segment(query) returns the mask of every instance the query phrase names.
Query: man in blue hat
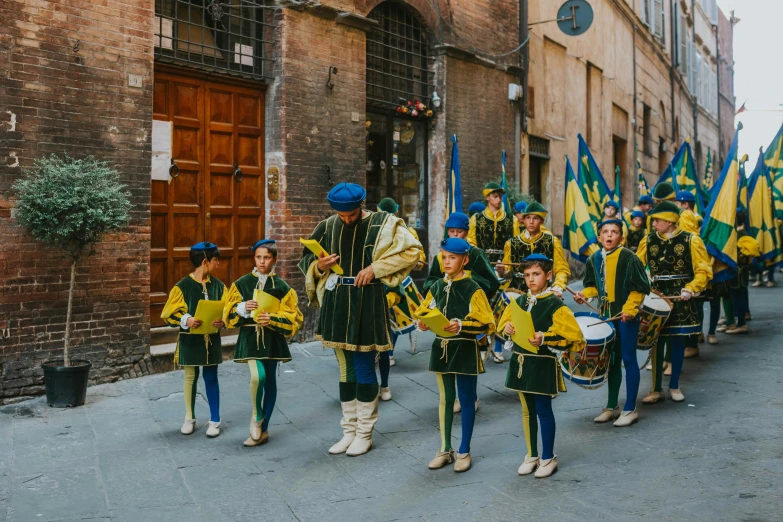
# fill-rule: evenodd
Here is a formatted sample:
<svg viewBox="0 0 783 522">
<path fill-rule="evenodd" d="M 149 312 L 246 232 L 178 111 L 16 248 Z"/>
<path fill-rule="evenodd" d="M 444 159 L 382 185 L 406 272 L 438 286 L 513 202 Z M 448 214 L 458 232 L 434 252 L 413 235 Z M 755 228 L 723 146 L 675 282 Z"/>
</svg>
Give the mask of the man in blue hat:
<svg viewBox="0 0 783 522">
<path fill-rule="evenodd" d="M 514 206 L 514 210 L 516 221 L 517 226 L 520 231 L 524 228 L 524 213 L 528 205 L 527 201 L 517 201 Z"/>
<path fill-rule="evenodd" d="M 681 210 L 678 225 L 680 229 L 699 235 L 700 231 L 702 218 L 694 212 L 696 203 L 696 199 L 694 194 L 688 191 L 679 191 L 676 195 L 675 203 Z"/>
<path fill-rule="evenodd" d="M 644 195 L 640 197 L 637 205 L 639 210 L 646 216 L 648 215 L 652 208 L 654 203 L 652 197 L 648 195 Z"/>
<path fill-rule="evenodd" d="M 642 239 L 647 233 L 645 222 L 645 214 L 640 210 L 635 210 L 630 213 L 631 220 L 631 224 L 626 241 L 626 247 L 634 252 L 636 252 Z"/>
<path fill-rule="evenodd" d="M 304 249 L 299 267 L 305 276 L 306 291 L 311 306 L 321 306 L 315 337 L 334 350 L 340 367 L 339 393 L 343 414 L 342 422 L 343 438 L 329 449 L 330 454 L 346 453 L 350 456 L 365 454 L 372 446 L 372 432 L 377 419 L 379 387 L 375 370 L 376 352 L 392 350 L 393 345 L 389 329 L 385 288 L 400 286 L 419 259 L 421 244 L 413 238 L 403 220 L 385 212 L 371 212 L 361 208 L 366 196 L 366 190 L 357 184 L 341 182 L 331 189 L 326 198 L 336 214 L 317 224 L 310 238 L 317 241 L 328 254 L 323 253 L 318 257 L 308 249 Z"/>
</svg>

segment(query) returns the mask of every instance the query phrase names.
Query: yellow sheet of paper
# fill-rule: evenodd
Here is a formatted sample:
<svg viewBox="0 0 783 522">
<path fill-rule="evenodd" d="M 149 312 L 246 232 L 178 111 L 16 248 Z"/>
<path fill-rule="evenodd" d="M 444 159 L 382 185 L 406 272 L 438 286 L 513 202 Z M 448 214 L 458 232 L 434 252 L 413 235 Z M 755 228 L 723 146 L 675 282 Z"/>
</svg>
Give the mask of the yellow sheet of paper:
<svg viewBox="0 0 783 522">
<path fill-rule="evenodd" d="M 300 243 L 310 250 L 317 258 L 321 257 L 321 253 L 327 256 L 330 255 L 316 240 L 306 239 L 300 238 Z M 335 265 L 330 268 L 334 273 L 339 275 L 343 275 L 344 271 L 338 264 Z"/>
<path fill-rule="evenodd" d="M 512 341 L 527 351 L 534 353 L 538 353 L 538 348 L 532 345 L 528 340 L 535 337 L 536 334 L 532 319 L 532 315 L 517 304 L 515 300 L 512 300 L 509 306 L 511 307 L 511 321 L 515 329 L 515 333 L 511 337 Z"/>
<path fill-rule="evenodd" d="M 254 292 L 253 298 L 258 304 L 258 308 L 251 312 L 251 316 L 254 321 L 257 321 L 257 315 L 262 311 L 269 313 L 275 313 L 279 311 L 280 305 L 280 300 L 265 292 L 259 289 L 255 289 Z"/>
<path fill-rule="evenodd" d="M 202 321 L 202 325 L 197 328 L 190 329 L 190 334 L 212 334 L 217 333 L 219 329 L 212 326 L 212 322 L 222 319 L 224 304 L 222 301 L 207 300 L 199 300 L 194 317 Z"/>
<path fill-rule="evenodd" d="M 421 320 L 424 324 L 438 336 L 447 338 L 455 336 L 457 334 L 446 332 L 442 329 L 450 324 L 450 322 L 437 308 L 428 310 L 425 314 L 417 316 L 417 319 Z"/>
</svg>

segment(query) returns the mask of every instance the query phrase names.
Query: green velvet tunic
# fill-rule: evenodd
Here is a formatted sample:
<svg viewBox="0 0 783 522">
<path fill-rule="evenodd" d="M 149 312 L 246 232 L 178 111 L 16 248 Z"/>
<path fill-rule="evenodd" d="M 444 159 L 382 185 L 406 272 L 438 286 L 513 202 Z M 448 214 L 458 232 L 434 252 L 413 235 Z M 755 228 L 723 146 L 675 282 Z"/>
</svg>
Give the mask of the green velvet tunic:
<svg viewBox="0 0 783 522">
<path fill-rule="evenodd" d="M 471 247 L 469 254 L 469 260 L 464 270 L 470 271 L 471 277 L 480 287 L 484 292 L 490 303 L 500 287 L 500 282 L 485 252 L 481 249 L 477 247 Z M 423 291 L 425 296 L 434 284 L 438 281 L 443 279 L 444 275 L 441 259 L 441 253 L 438 254 L 431 264 L 428 276 L 424 284 Z"/>
<path fill-rule="evenodd" d="M 462 329 L 455 337 L 445 338 L 436 337 L 432 347 L 429 365 L 429 372 L 469 375 L 477 375 L 485 372 L 479 352 L 478 336 L 488 333 L 492 318 L 486 298 L 478 284 L 472 278 L 466 277 L 452 282 L 451 287 L 442 279 L 435 283 L 430 289 L 431 300 L 435 302 L 435 306 L 450 320 L 457 319 L 462 320 Z M 471 310 L 471 303 L 477 300 L 484 300 L 480 310 Z"/>
<path fill-rule="evenodd" d="M 251 318 L 246 318 L 239 315 L 236 310 L 237 303 L 230 304 L 227 316 L 229 325 L 240 328 L 233 358 L 236 362 L 244 362 L 251 359 L 262 360 L 266 359 L 287 362 L 292 359 L 286 338 L 295 327 L 290 319 L 279 315 L 273 316 L 269 326 L 257 328 L 256 322 Z M 282 301 L 292 289 L 287 283 L 278 276 L 274 275 L 268 277 L 262 291 Z M 234 285 L 241 295 L 242 302 L 253 300 L 253 295 L 259 281 L 256 275 L 250 273 L 237 280 Z"/>
<path fill-rule="evenodd" d="M 185 312 L 180 305 L 179 310 L 171 314 L 167 321 L 170 325 L 179 327 L 180 331 L 178 338 L 174 362 L 180 366 L 199 366 L 216 365 L 222 363 L 222 348 L 220 332 L 209 335 L 189 333 L 189 330 L 181 328 L 180 321 Z M 215 277 L 210 277 L 206 284 L 207 293 L 205 297 L 202 285 L 189 275 L 181 280 L 175 285 L 181 292 L 182 299 L 187 309 L 187 313 L 194 317 L 197 308 L 198 302 L 203 299 L 220 301 L 224 299 L 225 285 Z M 169 300 L 173 298 L 174 291 Z"/>
<path fill-rule="evenodd" d="M 497 223 L 485 215 L 483 211 L 474 215 L 476 226 L 475 230 L 476 238 L 476 246 L 486 251 L 489 260 L 494 263 L 502 261 L 504 245 L 514 234 L 514 215 L 506 214 L 504 218 Z"/>
<path fill-rule="evenodd" d="M 555 239 L 552 233 L 543 231 L 540 238 L 534 241 L 524 241 L 518 236 L 510 239 L 509 243 L 510 257 L 510 263 L 519 264 L 526 257 L 532 254 L 540 254 L 544 255 L 551 260 L 555 260 Z M 518 290 L 522 292 L 527 292 L 528 288 L 524 279 L 524 275 L 521 271 L 521 266 L 512 266 L 508 267 L 510 271 L 508 274 L 511 278 L 508 288 Z"/>
<path fill-rule="evenodd" d="M 376 278 L 370 284 L 363 287 L 339 284 L 333 289 L 325 292 L 316 329 L 316 339 L 321 340 L 325 347 L 355 351 L 387 351 L 393 349 L 388 321 L 388 309 L 385 293 L 386 287 Z M 338 265 L 343 269 L 345 277 L 354 277 L 362 270 L 372 264 L 373 250 L 380 230 L 389 214 L 382 212 L 371 212 L 354 225 L 345 225 L 337 215 L 332 216 L 317 225 L 310 238 L 317 240 L 328 253 L 339 254 Z M 306 248 L 298 267 L 306 274 L 311 264 L 317 260 L 315 255 Z"/>
<path fill-rule="evenodd" d="M 667 239 L 656 233 L 649 234 L 646 239 L 646 249 L 647 263 L 652 281 L 652 288 L 666 296 L 678 296 L 685 285 L 694 279 L 693 258 L 691 252 L 691 243 L 692 233 L 681 231 L 672 237 Z M 696 309 L 694 301 L 674 300 L 672 311 L 662 331 L 662 335 L 689 335 L 700 331 L 700 322 Z M 668 276 L 683 276 L 682 278 L 667 280 L 659 280 L 655 278 Z"/>
<path fill-rule="evenodd" d="M 514 343 L 512 355 L 510 359 L 506 378 L 505 387 L 509 389 L 521 392 L 554 396 L 566 391 L 561 369 L 556 354 L 543 344 L 538 347 L 538 353 L 534 354 Z M 565 306 L 561 300 L 552 294 L 539 298 L 530 311 L 536 332 L 546 332 L 553 326 L 553 317 L 556 311 Z M 523 310 L 527 310 L 528 302 L 528 294 L 517 297 L 516 302 Z M 545 342 L 556 339 L 545 337 Z"/>
<path fill-rule="evenodd" d="M 608 293 L 605 276 L 602 272 L 603 257 L 602 250 L 596 252 L 588 258 L 583 282 L 585 288 L 593 287 L 597 289 L 600 301 L 599 308 L 604 317 L 613 317 L 621 312 L 626 303 L 630 292 L 634 291 L 646 295 L 650 294 L 651 286 L 643 264 L 639 258 L 628 248 L 617 247 L 621 249 L 618 255 L 616 270 L 613 280 L 614 288 L 614 302 L 610 303 L 606 297 Z"/>
</svg>

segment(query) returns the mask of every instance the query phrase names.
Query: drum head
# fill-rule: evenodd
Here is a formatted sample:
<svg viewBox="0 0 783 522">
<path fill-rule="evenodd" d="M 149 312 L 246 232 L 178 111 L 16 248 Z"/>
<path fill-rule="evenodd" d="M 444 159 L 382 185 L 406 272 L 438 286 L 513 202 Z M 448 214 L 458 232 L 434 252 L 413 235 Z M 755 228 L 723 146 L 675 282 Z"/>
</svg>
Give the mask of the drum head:
<svg viewBox="0 0 783 522">
<path fill-rule="evenodd" d="M 604 344 L 613 338 L 615 333 L 615 329 L 611 323 L 605 323 L 595 324 L 603 319 L 596 314 L 587 312 L 579 312 L 575 314 L 576 320 L 586 340 L 588 345 Z"/>
<path fill-rule="evenodd" d="M 643 305 L 649 309 L 664 313 L 667 313 L 671 311 L 671 307 L 667 301 L 655 294 L 650 294 L 644 297 Z"/>
</svg>

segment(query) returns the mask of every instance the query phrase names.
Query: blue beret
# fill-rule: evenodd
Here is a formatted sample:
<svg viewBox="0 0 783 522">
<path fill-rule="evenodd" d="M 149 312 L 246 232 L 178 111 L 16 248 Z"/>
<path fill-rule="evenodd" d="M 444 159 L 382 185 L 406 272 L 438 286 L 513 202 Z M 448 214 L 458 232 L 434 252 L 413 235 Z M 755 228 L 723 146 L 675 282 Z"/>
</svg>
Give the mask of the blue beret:
<svg viewBox="0 0 783 522">
<path fill-rule="evenodd" d="M 445 226 L 446 229 L 454 228 L 457 229 L 469 230 L 469 217 L 465 214 L 461 212 L 455 212 L 450 215 L 446 221 Z"/>
<path fill-rule="evenodd" d="M 612 224 L 617 225 L 620 229 L 621 235 L 623 231 L 623 224 L 622 220 L 618 219 L 607 219 L 598 224 L 597 228 L 599 232 L 604 225 Z"/>
<path fill-rule="evenodd" d="M 486 209 L 486 205 L 480 202 L 474 202 L 469 206 L 468 213 L 471 215 L 475 213 L 479 213 L 484 211 Z"/>
<path fill-rule="evenodd" d="M 459 238 L 449 238 L 441 241 L 441 249 L 447 252 L 464 255 L 468 253 L 471 247 L 467 241 L 463 239 Z"/>
<path fill-rule="evenodd" d="M 215 244 L 208 242 L 201 242 L 194 245 L 189 249 L 192 251 L 206 251 L 215 249 L 219 248 Z"/>
<path fill-rule="evenodd" d="M 631 218 L 643 218 L 645 217 L 643 212 L 639 210 L 633 210 L 631 214 Z"/>
<path fill-rule="evenodd" d="M 273 245 L 277 242 L 276 241 L 271 239 L 262 239 L 255 243 L 251 248 L 253 252 L 260 247 L 267 245 Z"/>
<path fill-rule="evenodd" d="M 352 183 L 340 182 L 331 189 L 327 195 L 327 199 L 333 209 L 337 211 L 347 212 L 359 208 L 366 197 L 366 190 L 360 185 Z"/>
<path fill-rule="evenodd" d="M 688 191 L 679 191 L 676 195 L 676 201 L 686 202 L 690 202 L 695 203 L 696 200 L 695 195 Z"/>
<path fill-rule="evenodd" d="M 620 206 L 618 202 L 611 200 L 607 202 L 606 202 L 604 206 L 605 207 L 612 207 L 619 210 L 620 208 Z"/>
<path fill-rule="evenodd" d="M 652 197 L 648 195 L 644 195 L 639 198 L 639 204 L 650 204 L 650 205 L 654 204 Z"/>
<path fill-rule="evenodd" d="M 528 205 L 528 203 L 524 201 L 519 201 L 515 203 L 514 210 L 515 213 L 520 213 L 525 211 Z"/>
<path fill-rule="evenodd" d="M 552 263 L 553 261 L 546 256 L 538 253 L 533 253 L 522 259 L 522 263 L 529 262 L 545 262 Z"/>
</svg>

